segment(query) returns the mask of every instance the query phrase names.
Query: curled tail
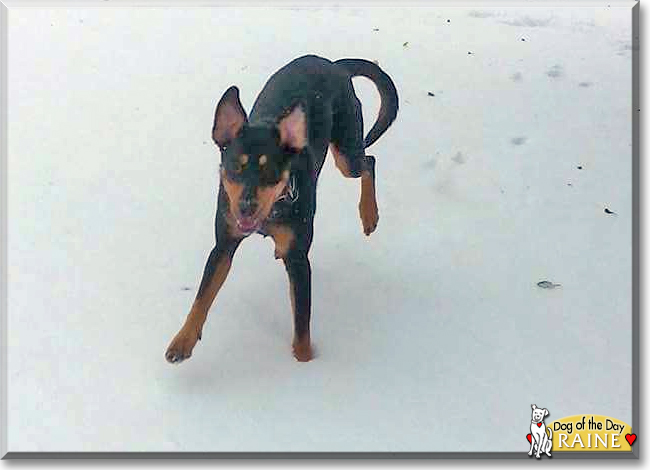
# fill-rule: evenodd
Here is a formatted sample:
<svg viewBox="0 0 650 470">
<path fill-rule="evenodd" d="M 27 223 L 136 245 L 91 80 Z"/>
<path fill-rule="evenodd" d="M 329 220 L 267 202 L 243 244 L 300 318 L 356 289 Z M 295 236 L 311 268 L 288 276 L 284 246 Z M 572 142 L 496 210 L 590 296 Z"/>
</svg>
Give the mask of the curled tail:
<svg viewBox="0 0 650 470">
<path fill-rule="evenodd" d="M 341 59 L 334 62 L 335 65 L 341 66 L 349 73 L 350 77 L 361 76 L 368 78 L 373 81 L 378 90 L 381 99 L 381 103 L 377 120 L 364 139 L 364 147 L 368 147 L 374 143 L 389 127 L 396 118 L 399 104 L 397 90 L 392 80 L 379 66 L 372 62 L 362 59 Z"/>
</svg>

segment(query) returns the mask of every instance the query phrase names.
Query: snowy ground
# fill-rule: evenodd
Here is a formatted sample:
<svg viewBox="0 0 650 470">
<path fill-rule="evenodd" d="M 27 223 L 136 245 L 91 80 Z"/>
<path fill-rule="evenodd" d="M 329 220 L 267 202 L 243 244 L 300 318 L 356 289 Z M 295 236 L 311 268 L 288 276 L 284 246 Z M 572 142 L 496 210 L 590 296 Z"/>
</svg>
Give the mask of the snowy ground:
<svg viewBox="0 0 650 470">
<path fill-rule="evenodd" d="M 141 9 L 11 10 L 9 18 L 9 117 L 8 442 L 10 451 L 524 451 L 531 403 L 551 409 L 551 419 L 581 413 L 602 414 L 631 423 L 631 9 L 629 5 L 609 8 L 466 9 L 461 8 L 251 9 Z M 377 60 L 398 85 L 402 105 L 395 126 L 368 151 L 377 156 L 380 226 L 370 238 L 363 237 L 357 214 L 358 182 L 343 179 L 329 160 L 319 182 L 319 204 L 313 249 L 313 336 L 319 357 L 309 364 L 296 363 L 290 355 L 291 323 L 286 274 L 273 255 L 272 242 L 255 236 L 243 245 L 191 359 L 175 368 L 162 355 L 190 307 L 213 236 L 218 155 L 209 139 L 215 103 L 227 87 L 236 83 L 248 110 L 269 74 L 290 60 L 305 53 Z M 368 124 L 378 109 L 377 94 L 369 82 L 355 78 Z M 542 279 L 562 284 L 551 291 L 536 286 Z"/>
</svg>

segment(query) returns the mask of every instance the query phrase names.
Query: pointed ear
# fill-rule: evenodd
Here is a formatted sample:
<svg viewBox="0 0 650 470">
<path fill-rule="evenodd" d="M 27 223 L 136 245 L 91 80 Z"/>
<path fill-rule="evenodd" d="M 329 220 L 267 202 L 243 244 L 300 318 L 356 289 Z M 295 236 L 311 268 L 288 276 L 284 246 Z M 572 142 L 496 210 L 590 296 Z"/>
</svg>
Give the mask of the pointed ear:
<svg viewBox="0 0 650 470">
<path fill-rule="evenodd" d="M 532 404 L 532 408 L 533 410 L 537 408 L 535 404 Z"/>
<path fill-rule="evenodd" d="M 300 151 L 307 145 L 307 130 L 306 115 L 301 104 L 296 104 L 290 112 L 282 117 L 279 121 L 277 125 L 280 135 L 280 143 L 283 145 L 295 150 Z"/>
<path fill-rule="evenodd" d="M 226 143 L 234 139 L 242 127 L 247 121 L 246 113 L 239 99 L 239 91 L 237 87 L 231 86 L 224 94 L 220 100 L 216 108 L 212 132 L 212 137 L 214 141 L 219 147 L 223 147 Z"/>
</svg>

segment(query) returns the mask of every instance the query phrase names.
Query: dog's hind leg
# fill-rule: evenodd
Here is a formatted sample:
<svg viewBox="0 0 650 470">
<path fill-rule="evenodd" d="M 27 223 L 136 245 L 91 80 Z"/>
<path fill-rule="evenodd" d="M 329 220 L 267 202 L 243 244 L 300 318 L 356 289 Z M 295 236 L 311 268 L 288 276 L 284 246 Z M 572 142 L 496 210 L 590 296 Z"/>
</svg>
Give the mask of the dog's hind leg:
<svg viewBox="0 0 650 470">
<path fill-rule="evenodd" d="M 359 211 L 364 233 L 369 236 L 376 228 L 379 219 L 375 189 L 375 157 L 365 155 L 365 146 L 363 138 L 363 120 L 361 104 L 355 94 L 351 83 L 349 83 L 346 93 L 339 104 L 334 115 L 331 138 L 331 149 L 336 165 L 344 176 L 348 178 L 361 178 L 361 193 L 359 205 Z"/>
<path fill-rule="evenodd" d="M 362 173 L 361 180 L 361 193 L 359 205 L 359 212 L 365 235 L 369 235 L 376 229 L 379 218 L 376 196 L 375 185 L 375 158 L 372 156 L 364 156 L 365 168 Z"/>
<path fill-rule="evenodd" d="M 544 451 L 545 453 L 548 457 L 552 457 L 550 452 L 552 448 L 552 431 L 550 427 L 547 427 L 547 429 L 550 434 L 548 434 L 545 430 L 546 443 L 544 447 Z"/>
<path fill-rule="evenodd" d="M 379 218 L 375 186 L 375 159 L 373 156 L 365 155 L 360 156 L 361 163 L 357 165 L 360 169 L 355 171 L 351 170 L 350 159 L 344 154 L 333 144 L 331 149 L 337 167 L 344 176 L 348 178 L 361 178 L 361 192 L 359 204 L 359 213 L 362 223 L 363 230 L 365 235 L 369 235 L 376 229 Z"/>
</svg>

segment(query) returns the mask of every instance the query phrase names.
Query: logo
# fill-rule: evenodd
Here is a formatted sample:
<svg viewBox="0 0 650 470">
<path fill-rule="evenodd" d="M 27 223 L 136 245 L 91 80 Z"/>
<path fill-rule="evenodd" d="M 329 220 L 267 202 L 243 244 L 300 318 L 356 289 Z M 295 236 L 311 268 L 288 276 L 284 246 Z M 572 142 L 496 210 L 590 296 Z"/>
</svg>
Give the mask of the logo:
<svg viewBox="0 0 650 470">
<path fill-rule="evenodd" d="M 530 427 L 530 431 L 526 436 L 530 446 L 528 454 L 531 458 L 534 454 L 537 459 L 541 459 L 542 453 L 551 458 L 553 452 L 606 451 L 625 451 L 630 452 L 638 436 L 632 432 L 631 426 L 619 420 L 601 415 L 575 415 L 561 418 L 546 424 L 545 419 L 550 413 L 547 409 L 538 407 L 533 404 Z"/>
<path fill-rule="evenodd" d="M 605 416 L 585 414 L 587 415 L 575 415 L 559 419 L 549 424 L 555 433 L 556 441 L 553 449 L 558 452 L 571 451 L 631 451 L 633 445 L 637 438 L 636 434 L 633 434 L 631 426 L 619 420 Z"/>
<path fill-rule="evenodd" d="M 538 408 L 534 403 L 532 406 L 532 415 L 530 427 L 530 432 L 526 437 L 530 444 L 530 448 L 527 455 L 532 456 L 534 452 L 536 458 L 540 460 L 542 452 L 548 457 L 552 457 L 551 452 L 553 445 L 552 438 L 553 432 L 551 428 L 545 425 L 544 418 L 549 415 L 549 411 L 544 408 Z"/>
</svg>

